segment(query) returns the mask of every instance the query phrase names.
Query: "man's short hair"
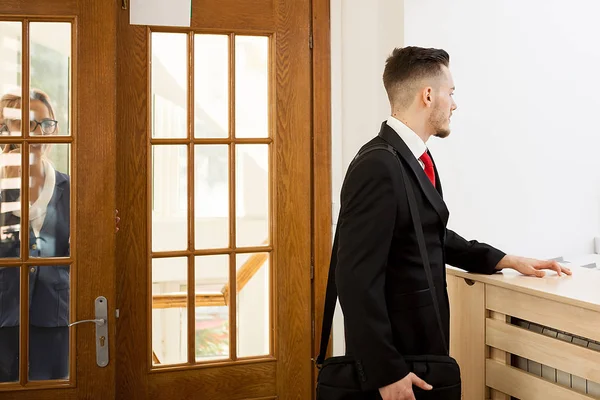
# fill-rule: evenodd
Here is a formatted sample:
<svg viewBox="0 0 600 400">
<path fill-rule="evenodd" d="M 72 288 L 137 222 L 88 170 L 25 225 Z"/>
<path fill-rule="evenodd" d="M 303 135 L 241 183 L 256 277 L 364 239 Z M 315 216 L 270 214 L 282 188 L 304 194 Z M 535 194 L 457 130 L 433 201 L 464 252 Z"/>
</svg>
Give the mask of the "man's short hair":
<svg viewBox="0 0 600 400">
<path fill-rule="evenodd" d="M 435 77 L 441 74 L 443 66 L 449 67 L 449 55 L 446 51 L 439 49 L 415 47 L 410 46 L 402 48 L 395 48 L 390 56 L 387 58 L 383 75 L 383 82 L 391 104 L 402 107 L 406 107 L 410 106 L 419 87 L 419 83 L 425 78 Z"/>
</svg>

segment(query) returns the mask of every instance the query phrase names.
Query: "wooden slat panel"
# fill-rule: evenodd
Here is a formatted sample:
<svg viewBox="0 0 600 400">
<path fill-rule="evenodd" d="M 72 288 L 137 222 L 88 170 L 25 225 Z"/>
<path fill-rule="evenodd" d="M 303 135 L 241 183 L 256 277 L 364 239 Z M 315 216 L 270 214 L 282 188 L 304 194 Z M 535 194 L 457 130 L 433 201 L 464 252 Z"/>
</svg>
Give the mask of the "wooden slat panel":
<svg viewBox="0 0 600 400">
<path fill-rule="evenodd" d="M 564 331 L 595 340 L 600 342 L 600 313 L 566 304 L 525 294 L 494 286 L 488 285 L 486 292 L 486 305 L 488 309 L 534 322 L 555 329 Z"/>
<path fill-rule="evenodd" d="M 495 389 L 520 399 L 533 400 L 589 400 L 591 397 L 586 396 L 522 371 L 516 368 L 504 365 L 489 358 L 486 362 L 486 384 Z"/>
<path fill-rule="evenodd" d="M 596 382 L 600 382 L 600 352 L 579 346 L 528 330 L 498 321 L 487 319 L 486 324 L 486 344 L 488 345 L 537 362 L 544 365 L 553 367 Z"/>
<path fill-rule="evenodd" d="M 490 358 L 495 361 L 502 365 L 511 365 L 511 358 L 510 354 L 498 349 L 492 348 L 489 353 L 490 353 Z M 490 389 L 490 396 L 492 400 L 510 400 L 510 396 L 505 393 L 507 392 L 496 389 Z M 499 321 L 502 323 L 507 323 L 507 315 L 495 312 L 491 312 L 489 317 L 494 320 Z M 484 341 L 485 339 L 485 333 L 484 335 Z"/>
<path fill-rule="evenodd" d="M 148 399 L 175 399 L 232 400 L 238 400 L 264 397 L 269 398 L 276 397 L 276 363 L 272 361 L 247 365 L 232 365 L 224 367 L 153 373 L 149 375 Z"/>
<path fill-rule="evenodd" d="M 479 282 L 469 286 L 464 279 L 453 276 L 447 276 L 448 291 L 449 295 L 451 315 L 450 326 L 450 353 L 458 362 L 461 369 L 463 397 L 467 399 L 485 399 L 485 369 L 486 349 L 484 340 L 485 334 L 485 305 L 484 284 Z"/>
</svg>

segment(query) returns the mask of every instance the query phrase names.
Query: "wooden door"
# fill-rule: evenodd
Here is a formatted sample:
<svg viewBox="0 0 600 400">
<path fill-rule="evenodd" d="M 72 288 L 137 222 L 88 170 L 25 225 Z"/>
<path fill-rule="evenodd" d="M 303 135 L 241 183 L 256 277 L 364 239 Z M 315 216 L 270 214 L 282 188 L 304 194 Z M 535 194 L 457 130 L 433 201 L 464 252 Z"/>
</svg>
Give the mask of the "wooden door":
<svg viewBox="0 0 600 400">
<path fill-rule="evenodd" d="M 118 20 L 118 187 L 117 202 L 123 219 L 117 247 L 119 308 L 118 336 L 117 399 L 311 399 L 312 362 L 311 301 L 311 160 L 312 86 L 309 0 L 193 1 L 191 28 L 130 26 L 128 10 L 120 13 Z"/>
<path fill-rule="evenodd" d="M 0 399 L 113 399 L 115 366 L 115 276 L 114 259 L 115 229 L 115 105 L 116 9 L 111 2 L 62 0 L 7 0 L 0 3 L 0 222 Z M 103 326 L 108 329 L 101 342 L 110 357 L 98 364 L 95 322 L 69 327 L 71 322 L 96 318 L 95 301 L 99 296 L 108 309 Z"/>
</svg>

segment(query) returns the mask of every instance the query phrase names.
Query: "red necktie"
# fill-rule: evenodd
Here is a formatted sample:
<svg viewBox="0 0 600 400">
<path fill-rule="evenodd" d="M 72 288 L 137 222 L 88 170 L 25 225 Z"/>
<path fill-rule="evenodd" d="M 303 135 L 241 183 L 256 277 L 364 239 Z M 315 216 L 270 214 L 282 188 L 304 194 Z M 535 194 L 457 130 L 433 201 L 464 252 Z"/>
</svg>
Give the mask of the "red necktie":
<svg viewBox="0 0 600 400">
<path fill-rule="evenodd" d="M 432 160 L 427 151 L 420 157 L 420 159 L 424 165 L 424 171 L 427 176 L 430 180 L 434 187 L 436 186 L 435 181 L 435 175 L 434 168 Z"/>
</svg>

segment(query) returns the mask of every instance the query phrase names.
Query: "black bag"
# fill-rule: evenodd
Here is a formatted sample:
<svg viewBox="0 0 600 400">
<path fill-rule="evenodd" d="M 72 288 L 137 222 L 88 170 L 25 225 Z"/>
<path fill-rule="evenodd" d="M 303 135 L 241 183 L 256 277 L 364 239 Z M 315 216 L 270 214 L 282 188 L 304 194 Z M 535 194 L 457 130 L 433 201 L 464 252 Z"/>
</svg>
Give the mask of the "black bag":
<svg viewBox="0 0 600 400">
<path fill-rule="evenodd" d="M 366 392 L 361 390 L 358 370 L 362 367 L 355 362 L 352 356 L 332 357 L 325 360 L 332 324 L 337 296 L 337 290 L 335 282 L 335 270 L 337 263 L 338 234 L 336 231 L 332 252 L 325 302 L 320 351 L 316 363 L 319 370 L 317 382 L 317 400 L 372 400 L 381 399 L 378 390 Z M 427 391 L 413 386 L 414 393 L 417 400 L 461 400 L 461 383 L 460 370 L 456 360 L 447 355 L 433 355 L 403 356 L 411 372 L 433 386 L 433 390 Z M 413 188 L 409 183 L 405 169 L 392 145 L 378 144 L 363 150 L 356 158 L 372 150 L 383 150 L 390 151 L 398 162 L 406 188 L 410 213 L 417 237 L 419 247 L 432 298 L 444 348 L 448 349 L 442 323 L 424 238 L 418 210 Z"/>
</svg>

